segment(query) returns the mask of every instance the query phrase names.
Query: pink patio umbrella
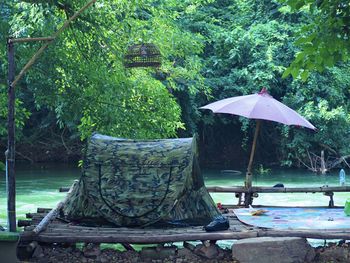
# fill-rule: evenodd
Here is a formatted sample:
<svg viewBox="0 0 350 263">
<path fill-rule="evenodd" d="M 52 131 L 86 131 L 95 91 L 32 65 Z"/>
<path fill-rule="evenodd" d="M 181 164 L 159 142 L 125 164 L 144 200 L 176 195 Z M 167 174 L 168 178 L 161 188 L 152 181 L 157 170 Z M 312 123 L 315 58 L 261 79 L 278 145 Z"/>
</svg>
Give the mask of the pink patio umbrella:
<svg viewBox="0 0 350 263">
<path fill-rule="evenodd" d="M 317 130 L 311 123 L 295 111 L 278 101 L 268 94 L 266 88 L 263 88 L 260 92 L 256 94 L 227 98 L 207 105 L 200 108 L 201 109 L 209 109 L 216 113 L 225 113 L 242 116 L 252 119 L 257 119 L 256 127 L 246 176 L 245 186 L 249 189 L 252 185 L 252 174 L 251 170 L 255 151 L 257 137 L 259 132 L 261 120 L 269 120 L 289 125 L 302 126 L 313 130 Z M 251 200 L 247 201 L 251 203 Z"/>
</svg>

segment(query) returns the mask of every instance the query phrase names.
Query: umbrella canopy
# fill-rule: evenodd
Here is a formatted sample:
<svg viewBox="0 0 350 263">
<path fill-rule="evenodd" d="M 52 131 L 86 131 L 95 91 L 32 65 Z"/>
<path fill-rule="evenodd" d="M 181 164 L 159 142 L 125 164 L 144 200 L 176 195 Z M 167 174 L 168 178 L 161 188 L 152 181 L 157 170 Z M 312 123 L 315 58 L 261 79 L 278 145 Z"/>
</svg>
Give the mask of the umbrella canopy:
<svg viewBox="0 0 350 263">
<path fill-rule="evenodd" d="M 233 97 L 225 99 L 204 106 L 200 109 L 209 109 L 216 113 L 224 113 L 242 116 L 252 119 L 260 119 L 273 121 L 281 123 L 288 125 L 293 125 L 306 127 L 314 130 L 316 129 L 313 125 L 298 113 L 287 106 L 278 101 L 268 94 L 266 88 L 263 88 L 259 93 L 250 95 Z"/>
<path fill-rule="evenodd" d="M 245 186 L 250 189 L 251 186 L 252 176 L 251 169 L 255 150 L 256 142 L 260 126 L 260 120 L 269 120 L 289 125 L 302 126 L 316 131 L 316 127 L 295 111 L 278 101 L 268 94 L 266 88 L 263 88 L 260 92 L 255 94 L 228 98 L 201 107 L 200 109 L 208 109 L 216 113 L 224 113 L 242 116 L 251 119 L 257 119 L 257 124 L 254 136 L 252 148 L 249 162 L 247 172 Z"/>
</svg>

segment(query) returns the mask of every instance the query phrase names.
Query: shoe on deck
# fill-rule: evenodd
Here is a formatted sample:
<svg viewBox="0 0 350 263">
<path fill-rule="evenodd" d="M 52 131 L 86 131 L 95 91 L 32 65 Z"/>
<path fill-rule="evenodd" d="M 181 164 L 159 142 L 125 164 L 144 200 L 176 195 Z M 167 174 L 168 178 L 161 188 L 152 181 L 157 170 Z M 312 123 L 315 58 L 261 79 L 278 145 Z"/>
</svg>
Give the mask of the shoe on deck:
<svg viewBox="0 0 350 263">
<path fill-rule="evenodd" d="M 203 228 L 208 232 L 219 231 L 223 230 L 227 230 L 229 227 L 229 220 L 221 215 L 216 217 L 208 224 Z"/>
</svg>

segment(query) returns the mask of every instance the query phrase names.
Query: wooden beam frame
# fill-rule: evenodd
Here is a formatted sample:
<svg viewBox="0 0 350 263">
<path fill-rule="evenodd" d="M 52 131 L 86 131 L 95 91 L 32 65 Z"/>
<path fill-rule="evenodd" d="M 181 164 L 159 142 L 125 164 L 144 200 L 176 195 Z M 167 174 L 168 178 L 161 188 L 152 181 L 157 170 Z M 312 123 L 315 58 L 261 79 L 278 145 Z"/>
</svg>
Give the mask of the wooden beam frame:
<svg viewBox="0 0 350 263">
<path fill-rule="evenodd" d="M 10 43 L 15 43 L 26 42 L 30 42 L 47 41 L 51 41 L 55 39 L 52 37 L 37 37 L 35 38 L 11 38 L 7 41 Z"/>
<path fill-rule="evenodd" d="M 6 178 L 7 204 L 8 230 L 11 232 L 16 232 L 16 213 L 15 208 L 16 191 L 15 168 L 15 86 L 24 75 L 49 45 L 51 43 L 68 27 L 70 23 L 74 20 L 85 10 L 98 0 L 91 0 L 86 4 L 71 17 L 54 33 L 52 37 L 21 38 L 16 39 L 12 38 L 7 38 L 8 60 L 8 147 L 5 153 L 6 159 Z M 42 41 L 46 42 L 33 56 L 22 69 L 16 77 L 15 73 L 15 56 L 14 43 L 36 42 L 34 41 Z"/>
</svg>

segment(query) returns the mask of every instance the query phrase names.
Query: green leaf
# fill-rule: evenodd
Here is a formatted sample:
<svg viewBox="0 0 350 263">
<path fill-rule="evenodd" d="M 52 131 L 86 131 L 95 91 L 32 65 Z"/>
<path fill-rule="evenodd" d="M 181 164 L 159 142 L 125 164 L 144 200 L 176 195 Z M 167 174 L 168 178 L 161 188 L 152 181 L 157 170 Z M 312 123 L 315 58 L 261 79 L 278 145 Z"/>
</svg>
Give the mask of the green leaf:
<svg viewBox="0 0 350 263">
<path fill-rule="evenodd" d="M 291 73 L 291 69 L 289 66 L 283 73 L 282 78 L 284 78 L 288 77 Z"/>
<path fill-rule="evenodd" d="M 298 76 L 299 74 L 299 68 L 295 67 L 294 66 L 291 70 L 291 74 L 295 80 Z"/>
<path fill-rule="evenodd" d="M 309 76 L 309 71 L 308 70 L 304 70 L 300 75 L 300 76 L 302 80 L 302 81 L 306 81 Z"/>
</svg>

